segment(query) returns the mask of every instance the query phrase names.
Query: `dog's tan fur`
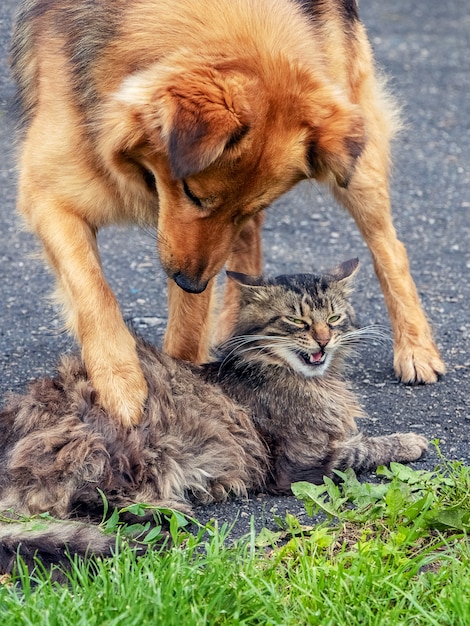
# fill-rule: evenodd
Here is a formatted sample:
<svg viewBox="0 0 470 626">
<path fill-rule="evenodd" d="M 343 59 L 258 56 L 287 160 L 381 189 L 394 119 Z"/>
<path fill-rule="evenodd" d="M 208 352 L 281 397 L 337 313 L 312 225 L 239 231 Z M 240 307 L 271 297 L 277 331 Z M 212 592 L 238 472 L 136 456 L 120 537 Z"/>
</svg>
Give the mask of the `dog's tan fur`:
<svg viewBox="0 0 470 626">
<path fill-rule="evenodd" d="M 300 180 L 311 177 L 326 183 L 354 218 L 371 251 L 390 315 L 395 341 L 395 371 L 403 381 L 432 383 L 444 370 L 410 274 L 405 249 L 397 239 L 390 215 L 388 182 L 389 142 L 398 124 L 395 106 L 374 74 L 372 54 L 354 0 L 106 0 L 26 0 L 19 16 L 11 54 L 23 112 L 24 132 L 20 161 L 19 209 L 43 243 L 46 255 L 55 271 L 68 325 L 82 345 L 83 357 L 102 404 L 126 424 L 138 423 L 147 391 L 132 337 L 123 322 L 116 300 L 102 273 L 95 233 L 104 224 L 127 221 L 149 224 L 157 228 L 160 260 L 169 278 L 169 318 L 164 347 L 169 354 L 195 361 L 205 360 L 208 349 L 213 278 L 225 263 L 232 270 L 252 274 L 261 273 L 261 211 Z M 228 330 L 237 293 L 226 292 L 224 322 Z"/>
</svg>

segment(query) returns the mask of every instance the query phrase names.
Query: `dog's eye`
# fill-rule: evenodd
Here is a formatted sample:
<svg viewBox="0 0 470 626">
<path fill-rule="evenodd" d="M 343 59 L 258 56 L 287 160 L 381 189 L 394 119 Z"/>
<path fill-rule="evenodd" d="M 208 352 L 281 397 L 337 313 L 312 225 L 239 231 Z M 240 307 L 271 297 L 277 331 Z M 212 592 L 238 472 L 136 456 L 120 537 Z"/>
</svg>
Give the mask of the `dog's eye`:
<svg viewBox="0 0 470 626">
<path fill-rule="evenodd" d="M 185 180 L 183 180 L 183 188 L 184 192 L 187 197 L 194 205 L 198 207 L 202 207 L 202 201 L 194 194 L 192 192 L 187 184 Z"/>
<path fill-rule="evenodd" d="M 336 314 L 333 315 L 329 316 L 327 322 L 329 324 L 333 324 L 339 321 L 342 315 Z"/>
</svg>

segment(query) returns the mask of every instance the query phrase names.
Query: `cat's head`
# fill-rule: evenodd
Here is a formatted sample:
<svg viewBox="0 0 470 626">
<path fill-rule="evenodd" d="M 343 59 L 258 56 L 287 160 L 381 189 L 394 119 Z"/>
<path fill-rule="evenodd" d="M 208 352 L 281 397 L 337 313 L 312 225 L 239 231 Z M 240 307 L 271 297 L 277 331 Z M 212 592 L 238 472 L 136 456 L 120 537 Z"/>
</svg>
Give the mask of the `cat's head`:
<svg viewBox="0 0 470 626">
<path fill-rule="evenodd" d="M 232 337 L 222 346 L 225 354 L 246 361 L 254 361 L 285 366 L 306 377 L 321 376 L 333 365 L 340 365 L 348 351 L 348 333 L 354 330 L 354 312 L 348 298 L 352 291 L 352 283 L 359 266 L 359 259 L 351 259 L 321 274 L 306 274 L 282 275 L 274 278 L 254 277 L 234 272 L 227 272 L 230 279 L 238 283 L 240 291 L 240 308 L 237 322 Z"/>
</svg>

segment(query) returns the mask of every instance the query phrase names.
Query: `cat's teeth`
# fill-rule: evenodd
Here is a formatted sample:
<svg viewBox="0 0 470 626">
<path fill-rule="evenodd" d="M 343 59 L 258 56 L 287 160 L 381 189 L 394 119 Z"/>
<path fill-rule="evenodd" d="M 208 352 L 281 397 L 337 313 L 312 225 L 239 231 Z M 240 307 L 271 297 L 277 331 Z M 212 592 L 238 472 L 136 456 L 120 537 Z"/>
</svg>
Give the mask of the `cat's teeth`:
<svg viewBox="0 0 470 626">
<path fill-rule="evenodd" d="M 322 360 L 323 356 L 323 354 L 320 350 L 319 352 L 310 354 L 310 359 L 309 359 L 311 363 L 317 363 Z"/>
</svg>

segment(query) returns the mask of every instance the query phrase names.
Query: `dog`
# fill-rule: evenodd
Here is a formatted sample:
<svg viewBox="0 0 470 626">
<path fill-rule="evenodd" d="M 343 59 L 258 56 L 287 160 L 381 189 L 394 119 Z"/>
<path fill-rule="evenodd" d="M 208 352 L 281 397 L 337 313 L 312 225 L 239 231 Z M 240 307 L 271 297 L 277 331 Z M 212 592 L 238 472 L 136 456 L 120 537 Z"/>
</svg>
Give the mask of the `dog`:
<svg viewBox="0 0 470 626">
<path fill-rule="evenodd" d="M 324 182 L 353 217 L 370 250 L 387 305 L 394 335 L 394 365 L 397 376 L 406 383 L 433 383 L 445 369 L 434 342 L 412 278 L 404 246 L 399 242 L 391 219 L 388 182 L 390 141 L 398 126 L 397 107 L 375 71 L 371 49 L 354 0 L 24 0 L 18 14 L 11 47 L 12 73 L 17 85 L 20 131 L 18 208 L 30 229 L 37 234 L 55 274 L 66 323 L 81 345 L 84 361 L 101 403 L 122 425 L 137 425 L 148 393 L 133 339 L 124 322 L 115 297 L 103 276 L 96 239 L 97 229 L 109 223 L 132 222 L 156 228 L 160 261 L 168 277 L 169 317 L 163 347 L 170 355 L 196 362 L 207 360 L 215 277 L 224 265 L 230 270 L 255 275 L 262 273 L 261 232 L 263 209 L 304 178 Z M 236 287 L 229 285 L 225 293 L 222 331 L 228 332 L 237 306 Z"/>
</svg>

